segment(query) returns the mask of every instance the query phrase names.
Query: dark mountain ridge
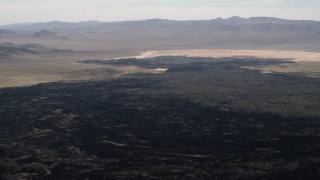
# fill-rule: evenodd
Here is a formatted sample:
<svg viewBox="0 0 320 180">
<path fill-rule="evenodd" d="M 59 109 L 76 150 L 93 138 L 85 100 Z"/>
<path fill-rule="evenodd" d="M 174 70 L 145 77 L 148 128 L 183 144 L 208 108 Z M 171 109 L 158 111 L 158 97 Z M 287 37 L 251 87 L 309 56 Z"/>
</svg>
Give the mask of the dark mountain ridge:
<svg viewBox="0 0 320 180">
<path fill-rule="evenodd" d="M 56 35 L 56 34 L 46 29 L 43 29 L 43 30 L 33 33 L 32 36 L 34 38 L 43 38 L 58 39 L 66 39 L 65 37 Z"/>
<path fill-rule="evenodd" d="M 311 20 L 288 20 L 271 17 L 260 17 L 242 18 L 237 16 L 233 16 L 233 17 L 225 19 L 219 18 L 208 20 L 181 20 L 155 19 L 128 21 L 107 22 L 95 21 L 73 22 L 66 22 L 56 21 L 46 22 L 18 24 L 12 24 L 0 26 L 0 28 L 5 29 L 48 29 L 61 28 L 65 29 L 80 28 L 97 28 L 115 26 L 124 26 L 122 25 L 129 26 L 161 26 L 163 27 L 168 26 L 187 26 L 208 25 L 206 26 L 215 25 L 247 25 L 260 24 L 287 25 L 296 26 L 300 25 L 300 26 L 304 25 L 320 27 L 320 22 Z"/>
<path fill-rule="evenodd" d="M 2 45 L 0 45 L 0 58 L 2 57 L 6 57 L 12 55 L 30 54 L 38 54 L 32 50 L 25 48 L 18 47 L 14 46 Z"/>
<path fill-rule="evenodd" d="M 182 21 L 162 19 L 154 19 L 131 21 L 109 22 L 90 21 L 73 23 L 56 21 L 40 23 L 16 24 L 4 26 L 0 27 L 0 29 L 10 28 L 22 36 L 26 36 L 38 39 L 43 36 L 47 39 L 61 40 L 82 39 L 86 42 L 89 40 L 103 42 L 112 42 L 112 44 L 117 44 L 126 45 L 130 47 L 139 45 L 143 50 L 166 49 L 214 48 L 227 49 L 276 49 L 291 50 L 320 51 L 320 22 L 308 20 L 287 20 L 270 17 L 259 17 L 243 18 L 235 16 L 227 19 L 218 18 L 209 20 L 186 20 Z M 44 28 L 48 31 L 43 32 Z"/>
</svg>

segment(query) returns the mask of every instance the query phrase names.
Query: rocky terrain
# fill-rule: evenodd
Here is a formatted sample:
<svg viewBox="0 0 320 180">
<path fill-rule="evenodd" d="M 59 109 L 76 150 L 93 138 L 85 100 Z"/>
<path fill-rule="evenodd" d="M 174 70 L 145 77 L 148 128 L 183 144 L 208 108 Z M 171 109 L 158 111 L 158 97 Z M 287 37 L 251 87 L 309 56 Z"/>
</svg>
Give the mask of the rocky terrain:
<svg viewBox="0 0 320 180">
<path fill-rule="evenodd" d="M 320 80 L 292 73 L 262 73 L 258 70 L 247 69 L 242 66 L 253 66 L 280 65 L 284 63 L 295 63 L 276 59 L 234 58 L 219 58 L 157 57 L 159 58 L 84 61 L 105 66 L 138 66 L 142 68 L 168 68 L 165 72 L 158 74 L 140 73 L 123 76 L 117 79 L 105 81 L 62 82 L 41 84 L 37 86 L 0 89 L 0 173 L 2 179 L 316 179 L 320 178 L 320 125 L 319 102 Z"/>
</svg>

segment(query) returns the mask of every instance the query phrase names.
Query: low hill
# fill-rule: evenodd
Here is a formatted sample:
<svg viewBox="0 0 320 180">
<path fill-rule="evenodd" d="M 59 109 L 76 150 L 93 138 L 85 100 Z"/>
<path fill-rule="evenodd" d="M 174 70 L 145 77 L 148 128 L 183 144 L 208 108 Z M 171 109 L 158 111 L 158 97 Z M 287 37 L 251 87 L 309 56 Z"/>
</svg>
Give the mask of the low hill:
<svg viewBox="0 0 320 180">
<path fill-rule="evenodd" d="M 32 49 L 18 47 L 7 44 L 8 45 L 0 45 L 0 58 L 3 57 L 7 57 L 11 55 L 15 55 L 28 54 L 38 54 L 35 51 L 31 50 Z"/>
<path fill-rule="evenodd" d="M 58 39 L 66 39 L 65 37 L 56 35 L 56 34 L 46 29 L 44 29 L 38 32 L 33 33 L 32 36 L 34 38 L 43 38 Z"/>
<path fill-rule="evenodd" d="M 13 30 L 5 29 L 0 29 L 0 37 L 3 36 L 10 35 L 14 33 L 14 31 Z"/>
</svg>

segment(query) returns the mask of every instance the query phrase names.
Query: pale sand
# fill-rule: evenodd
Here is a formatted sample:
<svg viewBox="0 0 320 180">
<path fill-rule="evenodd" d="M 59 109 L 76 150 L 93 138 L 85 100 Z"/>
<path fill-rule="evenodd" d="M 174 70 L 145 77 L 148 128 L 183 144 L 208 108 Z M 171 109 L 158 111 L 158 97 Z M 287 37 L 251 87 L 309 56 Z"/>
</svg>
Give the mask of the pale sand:
<svg viewBox="0 0 320 180">
<path fill-rule="evenodd" d="M 141 53 L 139 56 L 135 56 L 135 58 L 147 58 L 161 56 L 176 56 L 199 57 L 221 58 L 228 57 L 253 57 L 265 59 L 269 59 L 271 58 L 287 60 L 295 61 L 296 63 L 292 64 L 288 63 L 280 66 L 276 65 L 275 66 L 255 67 L 243 67 L 245 68 L 259 70 L 263 73 L 271 73 L 275 72 L 284 73 L 294 73 L 314 78 L 320 78 L 320 52 L 290 51 L 264 50 L 229 50 L 219 49 L 221 50 L 213 49 L 191 49 L 189 50 L 176 50 L 154 51 L 149 51 Z"/>
<path fill-rule="evenodd" d="M 264 50 L 227 50 L 219 49 L 221 50 L 213 49 L 192 49 L 188 50 L 175 50 L 153 51 L 149 51 L 141 53 L 139 56 L 135 56 L 135 58 L 145 58 L 161 56 L 177 56 L 200 57 L 210 57 L 214 58 L 231 57 L 248 57 L 268 58 L 287 59 L 297 61 L 299 61 L 320 62 L 320 53 L 318 52 L 291 51 Z"/>
<path fill-rule="evenodd" d="M 105 53 L 100 53 L 78 54 L 76 53 L 71 56 L 59 56 L 57 57 L 33 55 L 16 56 L 8 60 L 3 60 L 0 64 L 0 88 L 7 87 L 25 86 L 48 82 L 65 81 L 90 80 L 110 79 L 137 73 L 151 73 L 158 74 L 168 70 L 160 67 L 156 69 L 148 69 L 139 67 L 129 66 L 122 67 L 88 64 L 76 63 L 77 61 L 87 59 L 103 59 L 106 57 L 110 59 L 114 59 L 115 54 Z M 251 50 L 225 50 L 203 49 L 193 49 L 189 50 L 177 50 L 155 51 L 150 51 L 144 52 L 139 55 L 130 57 L 140 58 L 144 58 L 160 56 L 181 56 L 204 57 L 211 57 L 215 58 L 228 57 L 249 57 L 288 59 L 297 61 L 297 63 L 285 66 L 271 66 L 259 68 L 265 72 L 290 72 L 307 74 L 313 77 L 320 77 L 320 53 L 314 52 L 293 51 Z M 110 73 L 106 73 L 107 70 L 111 70 Z M 123 54 L 122 58 L 128 54 Z M 112 72 L 113 70 L 117 72 Z"/>
<path fill-rule="evenodd" d="M 68 56 L 59 55 L 55 56 L 33 55 L 13 56 L 9 59 L 1 59 L 0 64 L 0 88 L 11 87 L 15 87 L 35 85 L 40 83 L 44 83 L 62 81 L 78 81 L 101 80 L 109 80 L 130 74 L 143 73 L 159 74 L 164 72 L 168 69 L 156 68 L 158 69 L 150 69 L 133 66 L 116 66 L 93 64 L 87 64 L 77 63 L 77 61 L 88 59 L 102 59 L 105 57 L 112 58 L 109 53 L 91 53 L 89 54 L 75 53 Z"/>
</svg>

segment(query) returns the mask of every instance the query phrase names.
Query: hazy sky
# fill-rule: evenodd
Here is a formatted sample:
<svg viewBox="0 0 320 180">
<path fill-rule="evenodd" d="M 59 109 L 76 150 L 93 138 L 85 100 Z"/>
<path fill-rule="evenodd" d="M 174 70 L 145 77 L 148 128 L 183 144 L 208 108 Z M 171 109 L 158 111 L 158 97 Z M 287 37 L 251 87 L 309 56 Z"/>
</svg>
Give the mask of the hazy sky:
<svg viewBox="0 0 320 180">
<path fill-rule="evenodd" d="M 174 19 L 178 20 L 195 19 L 211 19 L 219 17 L 226 18 L 232 16 L 250 17 L 255 16 L 269 16 L 290 19 L 303 19 L 320 20 L 320 0 L 0 0 L 0 24 L 28 22 L 51 21 L 55 20 L 64 21 L 80 21 L 93 20 L 108 21 L 131 20 L 158 18 Z"/>
</svg>

